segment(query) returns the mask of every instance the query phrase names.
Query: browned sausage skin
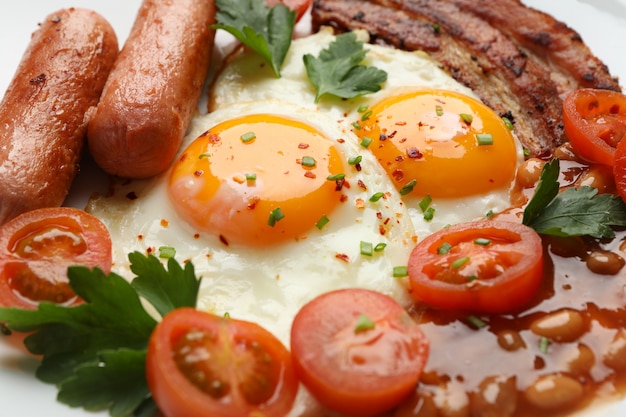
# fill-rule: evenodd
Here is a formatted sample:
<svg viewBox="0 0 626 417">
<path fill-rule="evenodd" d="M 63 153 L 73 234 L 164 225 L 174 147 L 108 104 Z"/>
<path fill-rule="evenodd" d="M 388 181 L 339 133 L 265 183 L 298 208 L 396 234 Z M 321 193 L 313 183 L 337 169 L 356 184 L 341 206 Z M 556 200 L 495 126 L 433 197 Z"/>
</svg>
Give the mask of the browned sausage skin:
<svg viewBox="0 0 626 417">
<path fill-rule="evenodd" d="M 30 43 L 0 105 L 0 225 L 19 214 L 37 208 L 62 205 L 77 171 L 77 167 L 84 144 L 90 110 L 95 107 L 118 52 L 118 43 L 113 29 L 105 19 L 95 12 L 83 9 L 73 8 L 58 11 L 49 15 L 32 36 Z"/>
<path fill-rule="evenodd" d="M 95 115 L 91 120 L 88 131 L 89 149 L 94 159 L 101 168 L 110 174 L 130 178 L 145 178 L 160 173 L 169 167 L 179 147 L 197 104 L 207 72 L 215 31 L 209 27 L 214 22 L 215 8 L 213 0 L 144 0 L 130 33 L 106 85 Z"/>
</svg>

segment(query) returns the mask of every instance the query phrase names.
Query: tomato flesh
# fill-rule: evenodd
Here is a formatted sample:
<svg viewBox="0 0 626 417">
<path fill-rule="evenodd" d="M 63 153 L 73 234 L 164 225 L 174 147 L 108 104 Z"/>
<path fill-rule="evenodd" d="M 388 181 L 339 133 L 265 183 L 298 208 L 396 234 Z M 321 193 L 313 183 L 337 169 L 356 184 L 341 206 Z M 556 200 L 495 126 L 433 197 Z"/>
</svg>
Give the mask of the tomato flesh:
<svg viewBox="0 0 626 417">
<path fill-rule="evenodd" d="M 282 3 L 290 9 L 296 12 L 296 21 L 299 21 L 304 14 L 310 6 L 313 0 L 266 0 L 267 6 L 272 7 L 277 4 Z"/>
<path fill-rule="evenodd" d="M 169 313 L 156 328 L 150 340 L 147 357 L 147 380 L 156 403 L 167 417 L 195 417 L 205 416 L 220 417 L 261 415 L 267 417 L 278 417 L 286 415 L 292 407 L 298 386 L 289 351 L 270 333 L 253 323 L 220 317 L 189 308 L 182 308 Z"/>
<path fill-rule="evenodd" d="M 626 133 L 626 96 L 620 93 L 608 90 L 586 89 L 580 89 L 572 92 L 565 97 L 563 103 L 563 121 L 566 134 L 579 156 L 589 161 L 606 165 L 613 166 L 616 148 Z"/>
<path fill-rule="evenodd" d="M 370 416 L 379 414 L 395 407 L 414 391 L 427 358 L 429 344 L 419 327 L 399 304 L 389 297 L 377 292 L 361 289 L 344 289 L 330 292 L 317 297 L 303 307 L 294 319 L 291 335 L 291 348 L 297 373 L 301 381 L 320 403 L 332 410 L 352 416 Z M 368 328 L 359 330 L 359 320 L 366 316 L 371 322 Z"/>
<path fill-rule="evenodd" d="M 108 273 L 111 267 L 112 245 L 108 230 L 97 218 L 81 210 L 67 207 L 34 210 L 18 216 L 2 226 L 0 236 L 0 305 L 12 307 L 35 308 L 40 301 L 47 301 L 62 304 L 69 304 L 81 302 L 70 287 L 67 278 L 67 267 L 71 265 L 81 265 L 89 267 L 98 267 Z"/>
<path fill-rule="evenodd" d="M 497 221 L 479 221 L 451 226 L 427 237 L 416 246 L 409 259 L 408 270 L 412 294 L 418 300 L 437 308 L 494 313 L 512 312 L 529 303 L 538 291 L 543 274 L 543 251 L 540 236 L 528 227 L 517 223 Z"/>
</svg>

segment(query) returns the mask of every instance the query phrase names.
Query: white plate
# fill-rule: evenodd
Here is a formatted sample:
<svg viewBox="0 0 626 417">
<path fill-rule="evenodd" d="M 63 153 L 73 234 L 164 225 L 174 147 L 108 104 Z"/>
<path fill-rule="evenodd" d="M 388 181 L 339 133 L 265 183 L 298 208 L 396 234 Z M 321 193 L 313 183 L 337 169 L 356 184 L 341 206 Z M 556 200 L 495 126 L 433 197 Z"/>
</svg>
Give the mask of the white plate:
<svg viewBox="0 0 626 417">
<path fill-rule="evenodd" d="M 141 0 L 84 0 L 73 2 L 66 0 L 22 0 L 4 3 L 0 15 L 0 93 L 5 91 L 28 43 L 32 32 L 37 28 L 37 23 L 50 13 L 64 7 L 85 7 L 98 11 L 112 23 L 121 45 L 128 34 Z M 565 22 L 579 32 L 595 54 L 607 64 L 614 75 L 626 81 L 626 56 L 623 49 L 626 36 L 626 0 L 525 0 L 526 4 L 548 12 Z M 37 416 L 54 417 L 86 417 L 95 414 L 67 407 L 55 401 L 56 389 L 52 386 L 39 382 L 33 375 L 38 362 L 0 339 L 0 415 L 8 417 L 33 417 Z M 626 401 L 610 404 L 580 413 L 576 417 L 616 417 L 626 415 Z M 81 186 L 89 186 L 90 179 L 81 179 Z M 82 197 L 75 192 L 72 198 Z"/>
</svg>

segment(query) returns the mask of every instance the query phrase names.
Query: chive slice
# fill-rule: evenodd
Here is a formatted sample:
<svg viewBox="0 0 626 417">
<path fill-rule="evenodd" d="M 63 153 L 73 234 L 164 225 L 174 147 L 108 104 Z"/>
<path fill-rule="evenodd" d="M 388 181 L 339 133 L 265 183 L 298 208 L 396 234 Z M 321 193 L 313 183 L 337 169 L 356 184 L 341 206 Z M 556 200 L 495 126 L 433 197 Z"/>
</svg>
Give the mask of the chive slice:
<svg viewBox="0 0 626 417">
<path fill-rule="evenodd" d="M 167 246 L 162 246 L 158 248 L 159 252 L 159 258 L 165 259 L 169 259 L 174 257 L 176 253 L 176 252 L 175 248 Z"/>
<path fill-rule="evenodd" d="M 362 105 L 360 105 L 357 110 L 358 113 L 363 113 L 368 110 L 369 106 L 370 105 L 364 104 Z"/>
<path fill-rule="evenodd" d="M 360 143 L 361 146 L 365 148 L 369 147 L 372 142 L 372 139 L 367 137 L 363 137 Z"/>
<path fill-rule="evenodd" d="M 209 153 L 204 153 L 199 155 L 199 159 L 202 159 L 211 157 L 211 154 Z"/>
<path fill-rule="evenodd" d="M 309 167 L 315 167 L 316 165 L 316 161 L 313 157 L 309 156 L 303 156 L 301 162 L 302 166 Z"/>
<path fill-rule="evenodd" d="M 368 316 L 364 314 L 360 314 L 357 320 L 354 331 L 356 335 L 357 334 L 368 330 L 371 330 L 375 328 L 375 322 L 372 321 Z"/>
<path fill-rule="evenodd" d="M 444 242 L 437 250 L 437 253 L 441 255 L 444 255 L 449 253 L 453 246 L 449 243 L 448 242 Z"/>
<path fill-rule="evenodd" d="M 359 156 L 351 157 L 348 159 L 348 163 L 351 165 L 356 165 L 362 162 L 362 157 L 361 155 L 357 155 Z"/>
<path fill-rule="evenodd" d="M 471 325 L 477 328 L 482 328 L 487 326 L 487 323 L 478 317 L 474 315 L 469 315 L 466 319 Z"/>
<path fill-rule="evenodd" d="M 458 269 L 460 268 L 468 262 L 470 261 L 470 258 L 466 256 L 458 258 L 455 260 L 454 260 L 450 266 L 454 269 Z"/>
<path fill-rule="evenodd" d="M 248 143 L 252 141 L 256 138 L 256 136 L 254 132 L 248 132 L 241 135 L 241 141 L 244 143 Z"/>
<path fill-rule="evenodd" d="M 505 117 L 502 117 L 502 119 L 505 125 L 510 131 L 514 130 L 514 126 L 512 122 L 509 118 Z"/>
<path fill-rule="evenodd" d="M 439 24 L 433 24 L 432 28 L 435 33 L 439 33 L 441 30 L 441 28 Z"/>
<path fill-rule="evenodd" d="M 524 147 L 523 152 L 524 156 L 526 157 L 530 156 L 530 150 L 529 150 L 525 148 Z"/>
<path fill-rule="evenodd" d="M 369 110 L 362 115 L 360 120 L 362 121 L 366 121 L 373 113 L 373 111 Z"/>
<path fill-rule="evenodd" d="M 329 219 L 326 215 L 322 215 L 322 216 L 317 222 L 315 226 L 320 230 L 326 225 L 328 224 L 330 220 Z"/>
<path fill-rule="evenodd" d="M 546 354 L 548 353 L 548 349 L 550 344 L 550 340 L 546 337 L 544 336 L 539 339 L 539 349 L 541 353 Z"/>
<path fill-rule="evenodd" d="M 473 118 L 472 115 L 466 113 L 462 113 L 461 112 L 460 117 L 465 123 L 469 125 L 473 122 Z"/>
<path fill-rule="evenodd" d="M 276 223 L 284 218 L 285 216 L 281 209 L 278 207 L 273 210 L 270 213 L 268 221 L 268 225 L 272 227 L 274 227 Z"/>
<path fill-rule="evenodd" d="M 353 122 L 352 125 L 352 126 L 355 130 L 359 130 L 361 129 L 361 125 L 357 122 Z"/>
<path fill-rule="evenodd" d="M 374 248 L 374 252 L 382 252 L 386 248 L 387 244 L 385 243 L 378 243 Z"/>
<path fill-rule="evenodd" d="M 246 173 L 246 175 L 245 176 L 247 181 L 255 181 L 257 178 L 257 174 L 255 173 Z"/>
<path fill-rule="evenodd" d="M 492 134 L 486 133 L 484 134 L 476 134 L 476 138 L 479 146 L 493 145 L 493 138 Z"/>
<path fill-rule="evenodd" d="M 395 266 L 393 269 L 393 277 L 398 277 L 396 278 L 404 277 L 408 275 L 408 267 L 406 266 Z"/>
<path fill-rule="evenodd" d="M 412 179 L 402 187 L 399 191 L 400 194 L 402 195 L 406 195 L 413 191 L 414 188 L 417 183 L 417 181 L 416 179 Z"/>
<path fill-rule="evenodd" d="M 486 214 L 485 217 L 489 218 L 493 217 L 495 213 L 494 214 L 493 210 L 489 210 Z"/>
<path fill-rule="evenodd" d="M 474 240 L 474 243 L 478 245 L 485 246 L 489 245 L 492 241 L 490 239 L 484 238 L 478 238 Z"/>
<path fill-rule="evenodd" d="M 368 256 L 372 256 L 373 254 L 373 244 L 370 242 L 361 241 L 360 244 L 360 251 L 361 255 Z"/>
<path fill-rule="evenodd" d="M 369 198 L 370 203 L 371 202 L 376 202 L 380 200 L 383 197 L 384 193 L 382 192 L 378 192 L 374 194 Z"/>
<path fill-rule="evenodd" d="M 432 199 L 430 195 L 426 195 L 418 204 L 422 212 L 425 212 L 428 208 L 432 202 Z"/>
<path fill-rule="evenodd" d="M 433 207 L 428 207 L 424 213 L 423 217 L 425 221 L 430 221 L 434 218 L 435 210 Z"/>
<path fill-rule="evenodd" d="M 436 115 L 439 116 L 443 116 L 443 110 L 442 106 L 438 105 L 436 105 Z"/>
<path fill-rule="evenodd" d="M 345 174 L 343 173 L 337 173 L 339 174 L 329 175 L 327 178 L 328 181 L 335 181 L 342 180 L 345 178 Z"/>
</svg>

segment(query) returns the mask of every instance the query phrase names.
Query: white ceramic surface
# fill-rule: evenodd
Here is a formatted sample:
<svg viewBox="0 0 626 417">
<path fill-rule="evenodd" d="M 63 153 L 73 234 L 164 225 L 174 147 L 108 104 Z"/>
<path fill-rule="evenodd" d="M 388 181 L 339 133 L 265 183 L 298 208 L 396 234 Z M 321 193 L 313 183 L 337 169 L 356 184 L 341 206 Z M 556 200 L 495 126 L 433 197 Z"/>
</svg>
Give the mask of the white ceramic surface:
<svg viewBox="0 0 626 417">
<path fill-rule="evenodd" d="M 5 91 L 29 41 L 30 35 L 37 27 L 37 23 L 50 13 L 64 7 L 81 7 L 90 8 L 99 12 L 112 23 L 121 45 L 127 36 L 141 0 L 27 0 L 4 2 L 0 12 L 0 93 Z M 609 67 L 612 73 L 620 77 L 626 87 L 626 0 L 524 0 L 527 4 L 552 14 L 578 31 L 589 46 Z M 105 416 L 106 413 L 89 413 L 79 409 L 72 409 L 55 401 L 56 388 L 40 382 L 33 375 L 38 362 L 0 338 L 0 417 L 70 417 Z M 577 414 L 576 417 L 621 417 L 626 415 L 626 400 L 593 408 Z M 82 175 L 67 204 L 79 205 L 88 189 L 102 186 L 94 183 L 93 176 Z M 89 174 L 98 177 L 98 171 Z"/>
</svg>

